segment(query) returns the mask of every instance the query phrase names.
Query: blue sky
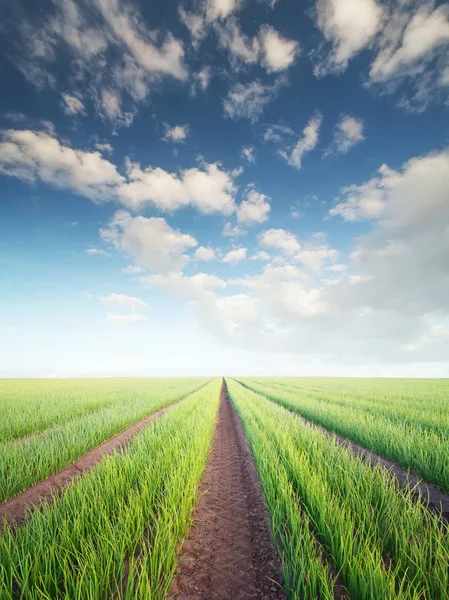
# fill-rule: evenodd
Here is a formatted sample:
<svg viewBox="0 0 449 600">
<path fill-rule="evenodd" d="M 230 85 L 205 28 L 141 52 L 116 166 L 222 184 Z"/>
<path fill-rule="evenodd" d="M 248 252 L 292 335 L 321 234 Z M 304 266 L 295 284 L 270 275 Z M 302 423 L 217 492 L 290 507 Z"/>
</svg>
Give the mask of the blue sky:
<svg viewBox="0 0 449 600">
<path fill-rule="evenodd" d="M 136 0 L 47 0 L 37 3 L 21 0 L 2 3 L 0 126 L 0 170 L 2 214 L 0 221 L 1 327 L 0 376 L 49 376 L 237 374 L 449 376 L 449 120 L 449 4 L 430 1 L 332 0 L 205 0 L 197 2 L 140 2 Z"/>
</svg>

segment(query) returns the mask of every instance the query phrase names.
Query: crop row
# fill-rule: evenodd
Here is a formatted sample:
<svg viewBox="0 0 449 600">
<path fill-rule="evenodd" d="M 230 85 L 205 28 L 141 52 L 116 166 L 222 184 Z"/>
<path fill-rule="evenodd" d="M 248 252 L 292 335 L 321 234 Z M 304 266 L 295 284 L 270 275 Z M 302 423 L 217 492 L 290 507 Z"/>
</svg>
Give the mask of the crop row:
<svg viewBox="0 0 449 600">
<path fill-rule="evenodd" d="M 0 538 L 0 596 L 2 600 L 66 598 L 81 600 L 120 598 L 146 600 L 162 600 L 166 595 L 175 569 L 179 544 L 187 532 L 199 482 L 209 450 L 218 403 L 220 381 L 215 380 L 169 410 L 163 418 L 151 425 L 137 436 L 126 452 L 107 457 L 93 470 L 72 484 L 58 501 L 33 514 L 22 527 L 14 529 L 7 526 Z"/>
<path fill-rule="evenodd" d="M 290 598 L 333 598 L 333 580 L 325 558 L 333 562 L 351 597 L 362 600 L 417 599 L 435 600 L 448 598 L 449 580 L 449 532 L 440 519 L 423 508 L 421 504 L 414 502 L 410 491 L 400 490 L 394 478 L 381 468 L 373 468 L 315 428 L 307 424 L 296 414 L 229 379 L 227 388 L 242 420 L 256 464 L 267 504 L 271 514 L 274 541 L 280 551 Z"/>
<path fill-rule="evenodd" d="M 274 379 L 270 377 L 262 380 L 247 380 L 266 384 L 271 388 L 286 392 L 290 392 L 316 400 L 326 401 L 334 405 L 345 407 L 355 407 L 359 410 L 379 414 L 392 421 L 411 424 L 432 430 L 443 435 L 449 435 L 449 405 L 447 401 L 447 396 L 449 392 L 449 384 L 445 382 L 436 385 L 429 382 L 428 389 L 423 389 L 414 383 L 408 387 L 403 382 L 399 390 L 392 386 L 379 389 L 373 386 L 372 380 L 365 380 L 365 389 L 358 387 L 352 388 L 338 386 L 311 384 L 308 380 L 284 378 Z"/>
<path fill-rule="evenodd" d="M 427 481 L 437 485 L 443 490 L 449 493 L 449 447 L 448 436 L 441 432 L 420 426 L 420 425 L 387 417 L 376 409 L 366 410 L 359 408 L 356 400 L 346 405 L 331 398 L 322 399 L 311 396 L 305 391 L 297 389 L 290 385 L 282 387 L 271 381 L 242 379 L 241 382 L 279 404 L 328 429 L 355 442 L 384 457 L 397 462 L 407 469 L 411 469 Z M 394 411 L 394 399 L 390 399 L 391 410 Z M 431 406 L 427 411 L 431 413 Z"/>
<path fill-rule="evenodd" d="M 207 382 L 207 379 L 182 379 L 166 386 L 159 380 L 140 381 L 138 386 L 123 387 L 120 393 L 113 395 L 112 401 L 95 411 L 80 415 L 67 421 L 63 421 L 45 430 L 38 435 L 34 435 L 11 443 L 0 443 L 0 501 L 4 501 L 21 492 L 41 480 L 60 470 L 99 444 L 159 409 L 185 396 Z M 64 396 L 60 396 L 57 403 L 60 407 Z M 36 416 L 31 410 L 29 416 L 30 421 Z M 23 413 L 27 413 L 22 402 L 21 409 Z M 70 405 L 66 409 L 70 414 Z"/>
</svg>

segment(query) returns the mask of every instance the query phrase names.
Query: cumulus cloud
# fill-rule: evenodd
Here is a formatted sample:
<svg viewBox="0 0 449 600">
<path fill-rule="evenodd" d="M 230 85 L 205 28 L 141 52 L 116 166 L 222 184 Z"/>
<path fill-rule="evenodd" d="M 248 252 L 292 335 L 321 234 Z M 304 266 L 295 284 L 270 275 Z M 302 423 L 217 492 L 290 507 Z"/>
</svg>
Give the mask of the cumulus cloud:
<svg viewBox="0 0 449 600">
<path fill-rule="evenodd" d="M 267 261 L 271 259 L 271 258 L 270 254 L 265 251 L 258 251 L 250 257 L 250 260 L 259 261 Z"/>
<path fill-rule="evenodd" d="M 184 143 L 189 133 L 189 127 L 186 125 L 179 125 L 171 127 L 169 125 L 165 125 L 165 129 L 164 140 L 169 141 L 176 143 Z"/>
<path fill-rule="evenodd" d="M 149 320 L 147 317 L 138 313 L 124 314 L 108 312 L 106 316 L 107 320 L 112 323 L 122 325 L 136 325 L 141 324 Z"/>
<path fill-rule="evenodd" d="M 150 309 L 149 305 L 141 299 L 124 294 L 114 293 L 109 294 L 109 295 L 101 297 L 101 300 L 105 303 L 114 304 L 122 308 L 134 311 L 137 309 L 141 309 L 148 310 Z"/>
<path fill-rule="evenodd" d="M 246 118 L 255 123 L 260 117 L 265 107 L 276 95 L 281 86 L 284 84 L 284 80 L 280 78 L 272 85 L 264 85 L 259 80 L 255 80 L 246 84 L 238 83 L 232 86 L 223 102 L 224 111 L 227 116 L 233 119 L 242 118 Z"/>
<path fill-rule="evenodd" d="M 96 143 L 95 146 L 100 152 L 106 152 L 111 153 L 113 152 L 113 148 L 111 144 L 107 143 Z"/>
<path fill-rule="evenodd" d="M 142 266 L 136 265 L 128 265 L 128 266 L 121 269 L 123 271 L 121 272 L 132 274 L 138 274 L 144 272 L 145 270 Z"/>
<path fill-rule="evenodd" d="M 140 265 L 144 266 L 150 270 L 162 273 L 168 273 L 174 271 L 179 271 L 189 262 L 189 258 L 184 252 L 199 245 L 194 237 L 174 229 L 162 218 L 151 217 L 147 218 L 142 216 L 134 217 L 126 211 L 121 210 L 116 212 L 107 227 L 100 231 L 101 236 L 104 240 L 131 257 Z"/>
<path fill-rule="evenodd" d="M 202 169 L 198 168 L 186 169 L 179 174 L 168 172 L 160 168 L 147 167 L 143 169 L 140 164 L 128 160 L 126 164 L 127 182 L 118 189 L 118 196 L 123 203 L 130 207 L 137 209 L 146 204 L 151 204 L 161 210 L 172 211 L 187 206 L 193 206 L 205 214 L 220 213 L 230 216 L 235 210 L 235 204 L 234 200 L 235 188 L 231 174 L 223 170 L 219 164 L 205 164 Z"/>
<path fill-rule="evenodd" d="M 331 49 L 327 53 L 325 44 L 311 54 L 315 62 L 315 75 L 320 76 L 345 70 L 350 60 L 362 50 L 367 49 L 371 52 L 371 63 L 366 83 L 383 92 L 395 92 L 400 90 L 401 95 L 398 105 L 410 111 L 423 111 L 431 101 L 441 100 L 446 103 L 448 97 L 444 74 L 449 65 L 449 7 L 445 4 L 438 5 L 434 0 L 410 0 L 385 4 L 377 0 L 316 0 L 316 22 Z"/>
<path fill-rule="evenodd" d="M 9 129 L 3 132 L 2 139 L 0 143 L 0 172 L 29 182 L 33 182 L 39 179 L 58 188 L 69 189 L 94 201 L 106 200 L 115 196 L 116 190 L 124 183 L 124 179 L 113 164 L 103 158 L 99 152 L 76 150 L 61 144 L 57 139 L 45 132 L 37 132 L 28 130 L 18 131 Z"/>
<path fill-rule="evenodd" d="M 237 68 L 239 63 L 250 64 L 260 63 L 269 73 L 284 71 L 294 64 L 299 53 L 299 45 L 297 41 L 287 39 L 271 26 L 263 25 L 256 36 L 250 38 L 243 33 L 236 18 L 229 18 L 224 24 L 216 25 L 215 29 L 218 35 L 220 46 L 229 52 L 231 63 Z"/>
<path fill-rule="evenodd" d="M 289 126 L 285 125 L 274 124 L 266 127 L 266 128 L 263 134 L 263 140 L 266 142 L 270 142 L 279 144 L 283 143 L 285 138 L 296 135 L 294 132 Z"/>
<path fill-rule="evenodd" d="M 252 145 L 247 147 L 243 147 L 241 151 L 241 157 L 245 159 L 247 162 L 251 163 L 255 163 L 255 157 L 254 152 L 255 154 L 255 149 Z"/>
<path fill-rule="evenodd" d="M 259 36 L 263 59 L 263 63 L 268 72 L 279 72 L 287 69 L 294 63 L 299 53 L 299 44 L 293 40 L 289 40 L 281 35 L 271 26 L 264 26 L 261 30 Z"/>
<path fill-rule="evenodd" d="M 86 254 L 89 255 L 93 256 L 98 255 L 108 257 L 112 255 L 104 249 L 99 249 L 92 247 L 87 249 L 86 250 Z"/>
<path fill-rule="evenodd" d="M 79 97 L 66 93 L 62 93 L 63 107 L 64 113 L 70 116 L 74 116 L 80 114 L 85 115 L 86 113 L 85 107 L 83 103 Z"/>
<path fill-rule="evenodd" d="M 122 94 L 126 94 L 129 104 L 137 103 L 147 98 L 153 83 L 167 76 L 181 81 L 187 80 L 188 73 L 184 63 L 184 47 L 170 32 L 164 35 L 145 26 L 142 16 L 134 4 L 128 0 L 121 2 L 117 0 L 95 0 L 89 3 L 85 0 L 52 0 L 53 10 L 49 10 L 40 20 L 23 18 L 18 26 L 18 42 L 14 45 L 11 53 L 15 64 L 32 84 L 40 88 L 50 86 L 55 87 L 57 77 L 62 76 L 54 66 L 63 53 L 68 56 L 68 74 L 79 82 L 90 95 L 102 115 L 118 124 L 126 125 L 135 111 L 122 108 Z M 66 110 L 81 114 L 79 103 L 69 98 L 68 102 L 64 99 Z"/>
<path fill-rule="evenodd" d="M 237 224 L 233 226 L 230 222 L 226 222 L 222 230 L 222 235 L 225 237 L 235 238 L 244 236 L 248 233 L 246 229 Z"/>
<path fill-rule="evenodd" d="M 315 113 L 309 121 L 307 125 L 304 129 L 301 136 L 292 150 L 288 152 L 282 149 L 279 153 L 290 165 L 298 169 L 301 169 L 304 155 L 308 153 L 314 149 L 318 143 L 319 137 L 319 133 L 322 122 L 322 115 L 319 113 Z"/>
<path fill-rule="evenodd" d="M 214 249 L 209 247 L 200 246 L 195 250 L 194 255 L 195 259 L 198 261 L 209 261 L 214 260 L 216 255 Z"/>
<path fill-rule="evenodd" d="M 116 166 L 104 158 L 98 151 L 76 150 L 63 144 L 53 136 L 45 132 L 7 130 L 3 133 L 0 145 L 0 172 L 29 182 L 40 180 L 57 187 L 71 190 L 94 201 L 116 200 L 136 211 L 146 205 L 151 205 L 160 210 L 170 212 L 183 207 L 192 206 L 206 214 L 217 213 L 229 215 L 236 211 L 234 196 L 236 191 L 232 174 L 222 169 L 220 164 L 203 164 L 201 168 L 190 168 L 177 173 L 170 173 L 160 168 L 144 167 L 126 158 L 125 165 L 125 176 L 121 175 Z"/>
<path fill-rule="evenodd" d="M 281 228 L 277 229 L 273 228 L 263 232 L 259 237 L 260 245 L 271 249 L 278 250 L 287 255 L 293 255 L 297 253 L 301 250 L 301 245 L 294 234 Z"/>
<path fill-rule="evenodd" d="M 382 4 L 376 0 L 316 0 L 316 23 L 327 41 L 331 46 L 331 50 L 324 59 L 318 60 L 315 66 L 315 74 L 319 76 L 332 72 L 340 72 L 346 69 L 350 59 L 370 44 L 382 25 L 384 14 L 384 10 Z"/>
<path fill-rule="evenodd" d="M 353 147 L 361 142 L 365 139 L 364 132 L 364 124 L 362 119 L 353 117 L 348 115 L 343 115 L 335 127 L 333 142 L 325 155 L 336 154 L 345 154 Z"/>
<path fill-rule="evenodd" d="M 247 252 L 247 248 L 241 248 L 237 249 L 234 249 L 225 254 L 222 260 L 226 263 L 237 263 L 242 261 L 246 259 Z"/>
<path fill-rule="evenodd" d="M 238 207 L 237 212 L 237 218 L 238 222 L 247 225 L 258 223 L 262 223 L 268 220 L 271 207 L 267 196 L 253 188 L 248 188 L 242 201 Z"/>
</svg>

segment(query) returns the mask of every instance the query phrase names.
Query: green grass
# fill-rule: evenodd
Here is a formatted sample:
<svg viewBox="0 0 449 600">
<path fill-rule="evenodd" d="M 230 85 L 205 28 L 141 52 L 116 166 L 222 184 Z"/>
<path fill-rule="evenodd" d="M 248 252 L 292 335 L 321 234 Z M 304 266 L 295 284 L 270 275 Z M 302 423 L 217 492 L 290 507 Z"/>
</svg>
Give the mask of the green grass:
<svg viewBox="0 0 449 600">
<path fill-rule="evenodd" d="M 32 515 L 23 526 L 15 530 L 7 527 L 0 537 L 0 599 L 5 600 L 40 600 L 45 599 L 96 600 L 116 598 L 147 600 L 162 600 L 166 595 L 175 570 L 179 546 L 188 531 L 191 512 L 196 500 L 197 488 L 209 450 L 216 416 L 221 381 L 215 380 L 167 412 L 162 419 L 152 424 L 137 436 L 126 452 L 107 457 L 94 469 L 67 489 L 59 500 Z"/>
<path fill-rule="evenodd" d="M 273 535 L 278 542 L 290 598 L 332 598 L 330 575 L 324 569 L 317 546 L 317 539 L 332 559 L 352 598 L 363 600 L 380 600 L 397 598 L 415 600 L 421 599 L 432 600 L 449 598 L 449 532 L 441 520 L 413 500 L 411 492 L 400 490 L 395 479 L 379 467 L 374 469 L 316 429 L 307 425 L 300 417 L 231 380 L 228 384 L 231 397 L 242 419 L 257 466 L 266 500 L 272 518 Z"/>
<path fill-rule="evenodd" d="M 241 382 L 270 399 L 314 422 L 365 447 L 381 456 L 397 462 L 407 469 L 414 471 L 425 480 L 438 486 L 449 493 L 449 380 L 381 380 L 354 380 L 274 378 L 238 378 Z"/>
<path fill-rule="evenodd" d="M 205 378 L 167 379 L 79 380 L 3 381 L 0 386 L 0 411 L 3 415 L 0 426 L 4 442 L 0 442 L 0 501 L 4 501 L 21 492 L 41 480 L 60 470 L 96 446 L 159 409 L 187 395 L 209 380 Z"/>
</svg>

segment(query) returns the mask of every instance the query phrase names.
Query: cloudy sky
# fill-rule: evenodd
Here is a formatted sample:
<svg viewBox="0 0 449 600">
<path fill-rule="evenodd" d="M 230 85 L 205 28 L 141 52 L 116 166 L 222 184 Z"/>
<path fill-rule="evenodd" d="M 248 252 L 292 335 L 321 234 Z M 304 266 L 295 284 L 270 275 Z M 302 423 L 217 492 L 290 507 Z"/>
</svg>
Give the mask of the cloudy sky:
<svg viewBox="0 0 449 600">
<path fill-rule="evenodd" d="M 3 0 L 1 10 L 0 182 L 1 198 L 0 240 L 1 312 L 0 376 L 239 374 L 449 376 L 449 4 L 427 0 L 204 0 L 195 1 L 89 0 Z"/>
</svg>

